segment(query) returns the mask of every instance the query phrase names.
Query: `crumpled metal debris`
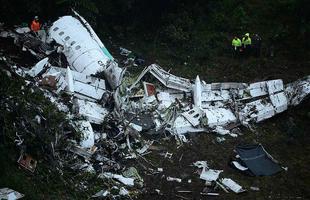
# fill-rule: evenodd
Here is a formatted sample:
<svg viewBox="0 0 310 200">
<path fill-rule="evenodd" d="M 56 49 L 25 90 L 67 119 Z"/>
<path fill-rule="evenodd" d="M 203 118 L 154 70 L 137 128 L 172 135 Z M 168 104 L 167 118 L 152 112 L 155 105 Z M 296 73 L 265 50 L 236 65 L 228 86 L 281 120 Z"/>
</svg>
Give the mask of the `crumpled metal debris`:
<svg viewBox="0 0 310 200">
<path fill-rule="evenodd" d="M 30 155 L 26 154 L 23 152 L 21 152 L 20 156 L 17 161 L 20 166 L 29 171 L 32 173 L 34 173 L 37 166 L 37 161 Z"/>
<path fill-rule="evenodd" d="M 168 181 L 175 181 L 179 183 L 183 182 L 182 181 L 182 179 L 168 176 L 166 179 Z"/>
<path fill-rule="evenodd" d="M 118 174 L 114 174 L 107 172 L 105 173 L 103 173 L 101 177 L 100 175 L 100 178 L 104 178 L 102 177 L 108 178 L 112 178 L 116 180 L 117 180 L 125 185 L 130 186 L 134 186 L 134 178 L 127 178 L 123 176 Z"/>
<path fill-rule="evenodd" d="M 200 174 L 200 179 L 202 179 L 208 182 L 216 181 L 219 177 L 220 173 L 224 171 L 223 170 L 219 170 L 209 169 L 207 162 L 208 161 L 196 161 L 196 162 L 192 164 L 197 167 L 202 169 L 201 173 Z"/>
<path fill-rule="evenodd" d="M 139 174 L 136 168 L 132 167 L 129 168 L 122 173 L 124 177 L 128 178 L 132 178 L 134 179 L 136 184 L 140 187 L 143 187 L 143 182 L 144 182 L 142 178 Z"/>
<path fill-rule="evenodd" d="M 237 156 L 238 154 L 236 161 L 232 161 L 232 165 L 239 170 L 247 173 L 251 175 L 260 176 L 266 176 L 275 174 L 281 171 L 282 169 L 279 164 L 264 148 L 261 144 L 255 144 L 253 145 L 238 145 L 236 148 Z"/>
<path fill-rule="evenodd" d="M 117 199 L 119 197 L 129 196 L 129 191 L 125 188 L 124 187 L 118 188 L 117 186 L 113 186 L 112 188 L 105 190 L 101 190 L 95 194 L 91 196 L 93 197 L 91 198 L 97 198 L 101 199 L 101 198 L 110 196 L 111 197 L 114 199 Z M 118 193 L 118 194 L 115 193 L 119 192 Z"/>
<path fill-rule="evenodd" d="M 22 194 L 9 188 L 1 188 L 0 191 L 0 199 L 3 200 L 1 199 L 8 200 L 15 200 L 20 199 L 24 197 L 24 194 Z"/>
<path fill-rule="evenodd" d="M 222 181 L 221 182 L 223 185 L 231 190 L 236 193 L 241 193 L 247 191 L 243 189 L 242 186 L 241 186 L 231 179 L 229 178 L 224 178 L 220 180 Z"/>
</svg>

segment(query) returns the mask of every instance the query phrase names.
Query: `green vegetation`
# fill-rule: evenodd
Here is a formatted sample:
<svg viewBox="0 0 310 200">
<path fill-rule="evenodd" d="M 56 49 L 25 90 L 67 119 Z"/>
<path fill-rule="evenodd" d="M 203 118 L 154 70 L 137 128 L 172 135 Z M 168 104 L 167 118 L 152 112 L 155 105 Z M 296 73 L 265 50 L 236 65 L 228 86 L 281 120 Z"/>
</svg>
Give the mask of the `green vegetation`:
<svg viewBox="0 0 310 200">
<path fill-rule="evenodd" d="M 61 148 L 64 136 L 63 133 L 68 126 L 68 122 L 65 118 L 65 114 L 59 112 L 55 106 L 50 101 L 44 97 L 42 92 L 38 89 L 35 90 L 31 85 L 27 85 L 23 79 L 15 75 L 12 77 L 7 76 L 4 71 L 1 71 L 0 77 L 2 83 L 0 88 L 1 100 L 0 117 L 1 121 L 0 121 L 2 129 L 1 133 L 4 140 L 3 145 L 12 145 L 18 134 L 24 141 L 21 147 L 25 146 L 27 152 L 36 157 L 45 157 L 45 155 L 50 155 L 52 150 L 51 143 L 54 143 L 57 134 L 59 145 L 53 148 Z"/>
<path fill-rule="evenodd" d="M 152 58 L 160 59 L 157 52 L 173 57 L 181 63 L 197 63 L 202 64 L 217 56 L 230 54 L 230 42 L 235 33 L 240 36 L 246 32 L 258 33 L 262 36 L 264 48 L 268 49 L 271 44 L 275 45 L 276 51 L 286 56 L 308 58 L 310 43 L 307 35 L 310 30 L 310 4 L 305 0 L 278 0 L 272 1 L 262 0 L 235 1 L 225 0 L 198 0 L 194 2 L 185 0 L 176 2 L 172 0 L 153 0 L 149 1 L 137 0 L 117 0 L 113 1 L 103 0 L 63 0 L 51 1 L 17 0 L 7 1 L 1 0 L 0 17 L 5 23 L 14 24 L 25 22 L 30 22 L 34 15 L 39 15 L 43 22 L 52 20 L 63 14 L 67 14 L 70 8 L 74 8 L 89 20 L 97 32 L 101 33 L 103 41 L 107 42 L 108 37 L 113 35 L 112 42 L 119 42 L 123 45 L 128 45 L 133 42 L 137 45 L 146 46 L 149 51 L 145 52 L 140 49 L 134 48 L 144 54 L 148 54 Z M 14 16 L 10 13 L 19 13 Z"/>
</svg>

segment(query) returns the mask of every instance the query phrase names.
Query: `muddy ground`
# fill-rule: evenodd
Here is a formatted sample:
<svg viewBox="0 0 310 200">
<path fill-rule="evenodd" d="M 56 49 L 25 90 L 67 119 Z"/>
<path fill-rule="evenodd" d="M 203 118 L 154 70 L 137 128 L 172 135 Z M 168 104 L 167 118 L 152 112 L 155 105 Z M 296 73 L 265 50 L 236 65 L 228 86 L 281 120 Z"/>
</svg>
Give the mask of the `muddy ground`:
<svg viewBox="0 0 310 200">
<path fill-rule="evenodd" d="M 173 138 L 147 135 L 143 136 L 155 140 L 150 153 L 142 159 L 121 161 L 128 167 L 135 166 L 144 180 L 143 194 L 137 196 L 137 199 L 310 199 L 310 173 L 309 169 L 310 163 L 310 137 L 309 133 L 310 127 L 310 100 L 306 99 L 302 104 L 272 118 L 256 125 L 253 132 L 241 126 L 242 136 L 235 138 L 226 135 L 224 142 L 216 142 L 217 135 L 212 133 L 188 134 L 189 142 L 179 146 Z M 287 60 L 282 57 L 270 58 L 255 58 L 233 59 L 225 56 L 216 58 L 211 62 L 207 62 L 203 65 L 181 65 L 172 67 L 170 72 L 184 77 L 193 79 L 197 73 L 208 82 L 236 81 L 241 82 L 251 82 L 269 79 L 281 78 L 286 82 L 298 79 L 310 73 L 308 60 Z M 26 199 L 86 199 L 101 188 L 104 183 L 98 183 L 79 195 L 70 194 L 73 185 L 61 189 L 56 180 L 63 180 L 62 178 L 53 180 L 53 176 L 47 172 L 38 169 L 39 173 L 45 174 L 46 178 L 24 174 L 18 167 L 14 160 L 16 155 L 11 155 L 2 155 L 2 161 L 7 160 L 7 163 L 2 164 L 1 186 L 7 186 L 26 194 Z M 287 171 L 283 171 L 273 176 L 263 177 L 253 177 L 245 175 L 236 170 L 229 167 L 228 163 L 233 153 L 234 148 L 239 144 L 252 144 L 261 143 L 269 153 L 285 167 L 289 167 Z M 199 179 L 198 169 L 191 164 L 200 160 L 206 160 L 211 168 L 224 170 L 220 177 L 231 178 L 248 190 L 243 194 L 226 193 L 220 189 L 215 190 L 221 195 L 215 197 L 203 196 L 199 193 L 205 188 L 204 181 Z M 167 176 L 182 178 L 182 183 L 166 181 Z M 163 168 L 163 173 L 151 174 L 149 169 Z M 75 175 L 71 173 L 65 177 L 72 179 L 68 183 L 74 183 Z M 166 152 L 173 153 L 171 159 L 163 157 Z M 258 187 L 260 191 L 253 191 L 248 188 L 252 187 Z M 159 60 L 159 64 L 165 64 L 165 60 Z M 183 190 L 189 193 L 178 193 Z M 7 51 L 15 51 L 8 47 Z M 154 190 L 160 190 L 160 195 Z M 2 154 L 6 151 L 1 148 Z M 162 65 L 166 69 L 170 67 Z M 118 53 L 114 50 L 114 55 Z M 187 183 L 190 178 L 191 183 Z M 42 184 L 47 184 L 43 188 Z"/>
</svg>

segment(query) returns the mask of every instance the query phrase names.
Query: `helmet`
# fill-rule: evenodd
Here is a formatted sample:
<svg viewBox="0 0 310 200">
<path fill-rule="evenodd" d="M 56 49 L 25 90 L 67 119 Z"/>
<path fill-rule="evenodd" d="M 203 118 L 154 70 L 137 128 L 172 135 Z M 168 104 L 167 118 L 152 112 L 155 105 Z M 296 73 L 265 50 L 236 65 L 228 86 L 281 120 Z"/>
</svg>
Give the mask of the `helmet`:
<svg viewBox="0 0 310 200">
<path fill-rule="evenodd" d="M 40 18 L 37 16 L 35 16 L 34 19 L 37 20 Z"/>
<path fill-rule="evenodd" d="M 245 36 L 249 37 L 251 35 L 248 33 L 246 33 Z"/>
</svg>

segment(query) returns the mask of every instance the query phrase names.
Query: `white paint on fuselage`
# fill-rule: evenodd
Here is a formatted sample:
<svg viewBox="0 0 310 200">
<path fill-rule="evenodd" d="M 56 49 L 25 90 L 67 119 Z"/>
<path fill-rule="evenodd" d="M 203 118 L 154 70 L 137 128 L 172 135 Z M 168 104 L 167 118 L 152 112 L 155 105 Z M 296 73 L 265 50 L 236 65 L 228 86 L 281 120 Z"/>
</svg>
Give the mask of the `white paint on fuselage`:
<svg viewBox="0 0 310 200">
<path fill-rule="evenodd" d="M 84 26 L 81 21 L 74 17 L 70 16 L 64 16 L 55 21 L 49 30 L 49 37 L 64 47 L 64 52 L 63 52 L 66 57 L 71 69 L 78 72 L 82 73 L 86 75 L 91 75 L 95 74 L 99 72 L 104 72 L 105 78 L 114 90 L 120 83 L 123 75 L 123 70 L 119 68 L 117 64 L 102 44 L 97 35 L 94 39 L 94 32 L 90 26 Z"/>
</svg>

